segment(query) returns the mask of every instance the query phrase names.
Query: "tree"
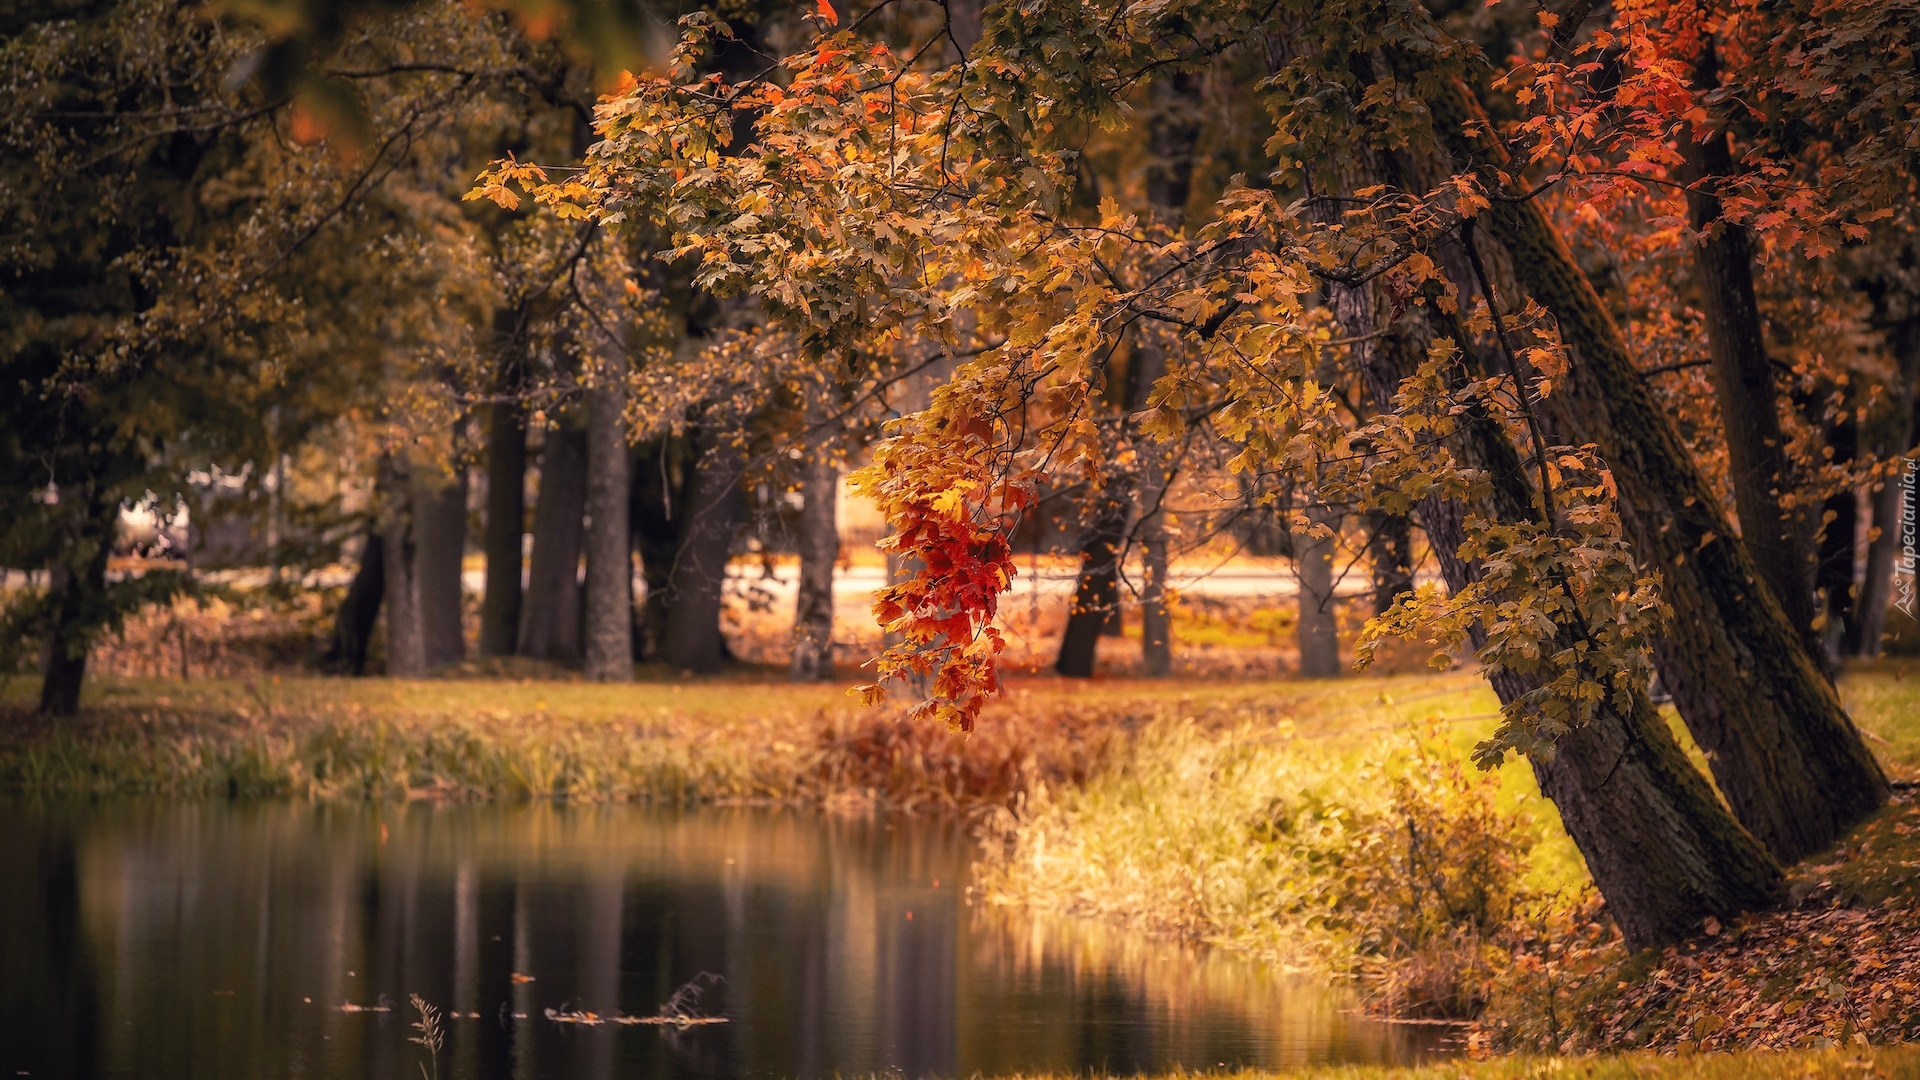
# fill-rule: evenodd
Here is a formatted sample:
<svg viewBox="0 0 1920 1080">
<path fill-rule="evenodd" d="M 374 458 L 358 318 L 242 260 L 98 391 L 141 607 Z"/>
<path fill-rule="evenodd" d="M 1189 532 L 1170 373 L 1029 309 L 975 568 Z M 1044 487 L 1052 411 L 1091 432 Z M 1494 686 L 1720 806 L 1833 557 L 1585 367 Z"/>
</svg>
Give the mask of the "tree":
<svg viewBox="0 0 1920 1080">
<path fill-rule="evenodd" d="M 1548 214 L 1543 162 L 1559 113 L 1536 107 L 1495 125 L 1466 84 L 1478 57 L 1415 3 L 1184 4 L 1175 9 L 1046 4 L 990 7 L 968 63 L 924 68 L 847 30 L 827 33 L 764 77 L 695 78 L 698 57 L 727 31 L 707 17 L 687 17 L 673 69 L 632 83 L 600 106 L 597 145 L 580 180 L 555 184 L 515 163 L 498 163 L 479 190 L 504 200 L 524 185 L 539 199 L 617 227 L 644 220 L 665 227 L 702 288 L 756 295 L 771 322 L 833 345 L 876 336 L 951 341 L 958 310 L 1002 343 L 957 369 L 924 409 L 893 426 L 855 482 L 882 506 L 920 570 L 883 591 L 875 615 L 901 639 L 862 694 L 876 701 L 891 682 L 925 678 L 933 695 L 915 711 L 967 729 L 997 685 L 997 602 L 1016 572 L 1007 536 L 1044 481 L 1106 485 L 1114 474 L 1097 421 L 1106 357 L 1136 321 L 1164 325 L 1182 342 L 1135 417 L 1144 435 L 1176 441 L 1203 415 L 1240 475 L 1278 474 L 1318 506 L 1399 513 L 1439 503 L 1422 521 L 1453 587 L 1404 596 L 1368 631 L 1470 645 L 1503 699 L 1502 720 L 1474 757 L 1489 768 L 1513 751 L 1531 759 L 1633 944 L 1669 941 L 1705 915 L 1768 902 L 1779 894 L 1776 862 L 1821 846 L 1885 797 L 1885 781 L 1644 383 L 1618 328 Z M 1229 184 L 1200 218 L 1170 236 L 1145 226 L 1111 197 L 1090 208 L 1074 200 L 1082 132 L 1127 124 L 1128 108 L 1150 85 L 1240 54 L 1267 61 L 1257 92 L 1273 123 L 1264 182 Z M 1379 310 L 1437 321 L 1361 411 L 1347 394 L 1381 329 L 1343 316 L 1340 301 L 1364 290 Z M 1681 710 L 1713 758 L 1734 816 L 1677 752 L 1645 696 L 1653 660 L 1689 689 Z M 1372 184 L 1325 183 L 1327 162 L 1387 158 Z"/>
</svg>

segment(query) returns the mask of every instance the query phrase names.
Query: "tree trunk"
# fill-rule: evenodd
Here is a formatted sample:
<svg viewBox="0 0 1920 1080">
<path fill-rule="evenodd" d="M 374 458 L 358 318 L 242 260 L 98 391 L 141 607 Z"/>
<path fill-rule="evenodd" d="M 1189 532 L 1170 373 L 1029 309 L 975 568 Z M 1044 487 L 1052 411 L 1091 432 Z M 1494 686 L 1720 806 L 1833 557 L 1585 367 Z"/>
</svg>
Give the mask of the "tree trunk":
<svg viewBox="0 0 1920 1080">
<path fill-rule="evenodd" d="M 586 432 L 552 425 L 547 431 L 542 456 L 528 581 L 519 636 L 519 654 L 537 659 L 572 661 L 579 660 L 580 605 L 579 568 L 587 487 L 586 464 Z"/>
<path fill-rule="evenodd" d="M 695 456 L 686 486 L 682 539 L 670 574 L 666 596 L 667 616 L 660 658 L 676 668 L 701 673 L 718 672 L 729 655 L 719 622 L 723 606 L 725 576 L 740 500 L 739 484 L 745 467 L 745 451 L 731 432 L 702 431 L 694 439 Z"/>
<path fill-rule="evenodd" d="M 1869 543 L 1866 572 L 1856 616 L 1847 644 L 1848 655 L 1869 658 L 1880 656 L 1889 610 L 1893 606 L 1895 554 L 1899 550 L 1903 468 L 1896 468 L 1872 495 L 1872 527 L 1879 531 Z M 1877 457 L 1888 458 L 1911 452 L 1920 423 L 1916 423 L 1916 395 L 1920 393 L 1920 316 L 1901 320 L 1890 336 L 1897 367 L 1896 385 L 1889 388 L 1893 412 L 1875 447 Z"/>
<path fill-rule="evenodd" d="M 1164 495 L 1165 484 L 1162 480 L 1159 492 L 1148 506 L 1140 528 L 1143 568 L 1143 578 L 1141 595 L 1143 675 L 1150 678 L 1164 678 L 1172 674 L 1171 613 L 1168 599 L 1169 547 L 1164 511 L 1159 504 Z"/>
<path fill-rule="evenodd" d="M 1110 473 L 1104 490 L 1094 494 L 1091 522 L 1080 537 L 1081 570 L 1055 666 L 1058 675 L 1088 679 L 1094 675 L 1098 638 L 1121 635 L 1123 628 L 1119 582 L 1120 558 L 1135 505 L 1157 508 L 1165 494 L 1166 448 L 1148 448 L 1129 417 L 1144 408 L 1150 389 L 1165 370 L 1166 357 L 1158 344 L 1142 336 L 1127 363 L 1120 403 L 1120 440 L 1131 443 L 1141 463 L 1135 471 Z M 1200 85 L 1195 75 L 1179 73 L 1154 81 L 1147 130 L 1146 198 L 1156 217 L 1172 227 L 1182 223 L 1190 193 L 1199 128 L 1197 114 Z M 1171 671 L 1171 620 L 1165 604 L 1166 525 L 1164 514 L 1142 512 L 1137 529 L 1145 559 L 1154 564 L 1144 567 L 1142 657 L 1147 675 L 1163 675 Z"/>
<path fill-rule="evenodd" d="M 1690 190 L 1687 198 L 1692 226 L 1699 234 L 1693 245 L 1693 261 L 1700 278 L 1699 298 L 1704 313 L 1712 375 L 1728 453 L 1729 469 L 1743 539 L 1759 577 L 1773 593 L 1809 655 L 1826 672 L 1824 645 L 1814 627 L 1813 558 L 1803 541 L 1799 518 L 1783 503 L 1793 480 L 1778 412 L 1777 395 L 1753 282 L 1753 242 L 1748 228 L 1723 220 L 1720 199 L 1710 194 Z M 1718 130 L 1707 142 L 1687 145 L 1691 169 L 1697 182 L 1712 184 L 1734 173 L 1726 133 Z M 1713 49 L 1708 46 L 1695 73 L 1696 88 L 1710 90 L 1717 87 Z"/>
<path fill-rule="evenodd" d="M 624 682 L 632 680 L 633 576 L 630 531 L 630 456 L 625 418 L 625 359 L 606 378 L 606 384 L 589 390 L 588 534 L 586 556 L 584 669 L 588 678 L 604 682 Z"/>
<path fill-rule="evenodd" d="M 415 555 L 415 585 L 418 594 L 419 618 L 426 667 L 430 670 L 460 663 L 465 659 L 463 565 L 466 535 L 467 478 L 464 467 L 456 465 L 451 471 L 436 464 L 414 463 L 412 472 L 415 482 L 413 516 Z"/>
<path fill-rule="evenodd" d="M 1080 539 L 1081 569 L 1055 666 L 1058 675 L 1088 679 L 1094 674 L 1097 643 L 1111 617 L 1119 611 L 1119 551 L 1131 509 L 1130 489 L 1116 482 L 1100 492 L 1094 516 Z"/>
<path fill-rule="evenodd" d="M 807 458 L 802 464 L 801 507 L 797 535 L 800 562 L 789 676 L 795 682 L 824 681 L 833 679 L 834 581 L 835 567 L 840 551 L 836 512 L 840 473 L 831 455 L 831 444 L 809 447 Z M 824 399 L 808 410 L 809 427 L 824 422 L 826 414 Z"/>
<path fill-rule="evenodd" d="M 419 678 L 427 669 L 418 582 L 416 575 L 414 492 L 410 464 L 403 451 L 386 453 L 381 459 L 378 489 L 384 570 L 386 626 L 386 675 L 397 678 Z"/>
<path fill-rule="evenodd" d="M 1781 893 L 1781 871 L 1761 845 L 1722 806 L 1703 777 L 1692 767 L 1645 695 L 1637 691 L 1630 709 L 1603 708 L 1589 724 L 1560 737 L 1552 754 L 1529 759 L 1542 792 L 1555 805 L 1630 949 L 1641 949 L 1675 941 L 1696 931 L 1708 915 L 1725 919 L 1776 903 Z M 1510 522 L 1536 517 L 1535 504 L 1517 455 L 1498 425 L 1477 410 L 1466 416 L 1449 446 L 1465 465 L 1484 470 L 1494 482 L 1488 502 L 1472 512 Z M 1362 356 L 1368 388 L 1379 407 L 1389 409 L 1401 379 L 1415 371 L 1433 336 L 1419 314 L 1403 319 L 1380 348 Z M 1458 558 L 1468 507 L 1428 497 L 1418 509 L 1450 590 L 1458 591 L 1477 577 L 1477 567 Z M 1491 672 L 1488 679 L 1505 705 L 1536 688 L 1529 678 L 1510 671 Z M 1484 643 L 1484 632 L 1475 631 L 1475 646 Z"/>
<path fill-rule="evenodd" d="M 516 650 L 522 600 L 523 538 L 525 528 L 526 416 L 518 401 L 498 400 L 489 406 L 486 470 L 487 497 L 484 548 L 486 560 L 485 590 L 481 616 L 479 651 L 482 656 L 495 657 L 512 655 Z M 501 391 L 503 397 L 518 386 L 503 379 Z"/>
<path fill-rule="evenodd" d="M 1401 594 L 1412 593 L 1414 586 L 1412 555 L 1411 520 L 1407 515 L 1376 511 L 1367 515 L 1371 530 L 1370 549 L 1373 578 L 1372 603 L 1375 613 L 1385 612 Z"/>
<path fill-rule="evenodd" d="M 323 668 L 334 673 L 361 676 L 365 674 L 368 651 L 381 609 L 385 585 L 384 537 L 376 524 L 370 524 L 364 537 L 357 571 L 337 612 L 332 640 L 323 660 Z"/>
<path fill-rule="evenodd" d="M 107 587 L 105 576 L 118 514 L 117 502 L 112 508 L 94 507 L 82 518 L 72 546 L 64 555 L 65 560 L 48 571 L 52 616 L 43 651 L 43 679 L 38 711 L 51 716 L 71 716 L 78 710 L 92 642 Z M 75 573 L 76 555 L 84 558 Z"/>
<path fill-rule="evenodd" d="M 1823 500 L 1814 538 L 1816 557 L 1813 582 L 1818 608 L 1817 628 L 1827 669 L 1833 670 L 1843 654 L 1843 641 L 1856 617 L 1854 572 L 1858 523 L 1858 493 L 1846 489 Z M 1843 417 L 1830 431 L 1826 444 L 1834 449 L 1833 463 L 1852 465 L 1858 456 L 1858 429 L 1850 417 Z"/>
<path fill-rule="evenodd" d="M 655 659 L 661 654 L 668 613 L 667 598 L 673 564 L 678 554 L 684 505 L 686 447 L 683 439 L 663 437 L 645 444 L 634 457 L 630 503 L 630 532 L 640 556 L 646 591 L 645 602 L 636 616 L 635 660 Z"/>
<path fill-rule="evenodd" d="M 1341 671 L 1333 567 L 1336 536 L 1318 538 L 1302 531 L 1293 539 L 1299 610 L 1297 632 L 1300 655 L 1300 675 L 1304 678 L 1322 679 L 1339 677 Z M 1337 531 L 1340 521 L 1338 513 L 1315 511 L 1308 514 L 1311 522 Z"/>
<path fill-rule="evenodd" d="M 1596 444 L 1619 485 L 1621 516 L 1637 558 L 1665 573 L 1664 595 L 1675 611 L 1668 633 L 1654 644 L 1657 667 L 1736 815 L 1783 862 L 1821 850 L 1886 801 L 1886 778 L 1780 605 L 1762 583 L 1744 544 L 1733 536 L 1712 491 L 1642 381 L 1616 325 L 1537 202 L 1497 202 L 1480 216 L 1483 226 L 1503 246 L 1518 279 L 1553 314 L 1573 355 L 1567 380 L 1539 406 L 1541 417 L 1559 444 Z M 1435 132 L 1457 157 L 1471 159 L 1480 150 L 1461 129 L 1478 110 L 1468 90 L 1456 83 L 1430 97 Z"/>
</svg>

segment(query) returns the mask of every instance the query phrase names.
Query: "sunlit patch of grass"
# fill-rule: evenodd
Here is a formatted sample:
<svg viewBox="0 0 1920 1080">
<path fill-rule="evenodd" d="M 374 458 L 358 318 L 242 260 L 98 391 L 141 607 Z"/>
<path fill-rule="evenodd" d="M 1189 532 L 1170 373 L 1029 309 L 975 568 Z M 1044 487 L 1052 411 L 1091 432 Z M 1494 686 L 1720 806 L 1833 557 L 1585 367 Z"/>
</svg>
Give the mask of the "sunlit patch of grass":
<svg viewBox="0 0 1920 1080">
<path fill-rule="evenodd" d="M 1901 657 L 1850 666 L 1839 682 L 1841 694 L 1852 716 L 1867 735 L 1871 746 L 1896 778 L 1920 779 L 1920 658 Z"/>
</svg>

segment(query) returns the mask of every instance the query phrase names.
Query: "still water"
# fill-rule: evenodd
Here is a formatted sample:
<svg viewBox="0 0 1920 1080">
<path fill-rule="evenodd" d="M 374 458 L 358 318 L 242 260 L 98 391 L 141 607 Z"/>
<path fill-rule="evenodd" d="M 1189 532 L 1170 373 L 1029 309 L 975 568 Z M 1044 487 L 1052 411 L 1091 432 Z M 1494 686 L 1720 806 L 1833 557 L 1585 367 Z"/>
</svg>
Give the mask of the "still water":
<svg viewBox="0 0 1920 1080">
<path fill-rule="evenodd" d="M 1416 1060 L 1437 1051 L 1435 1031 L 1366 1022 L 1327 984 L 1082 922 L 1030 920 L 967 902 L 968 840 L 951 825 L 748 810 L 687 812 L 546 804 L 361 806 L 155 802 L 70 803 L 0 800 L 0 1077 L 388 1078 L 447 1077 L 818 1077 L 885 1072 L 950 1077 L 1044 1069 L 1127 1073 L 1161 1068 Z M 654 1017 L 679 987 L 696 980 L 705 992 L 685 1012 L 726 1021 L 687 1028 L 558 1022 L 547 1014 Z M 413 1042 L 411 994 L 450 1011 L 437 1061 Z"/>
</svg>

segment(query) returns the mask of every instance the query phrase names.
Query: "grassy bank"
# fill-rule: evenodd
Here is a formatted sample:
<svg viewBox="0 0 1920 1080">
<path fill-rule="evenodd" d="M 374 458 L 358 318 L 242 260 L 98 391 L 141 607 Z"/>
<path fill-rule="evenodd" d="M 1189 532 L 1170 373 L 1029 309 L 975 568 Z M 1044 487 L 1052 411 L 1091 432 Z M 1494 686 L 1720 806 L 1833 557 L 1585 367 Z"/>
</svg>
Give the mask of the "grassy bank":
<svg viewBox="0 0 1920 1080">
<path fill-rule="evenodd" d="M 486 798 L 754 802 L 955 812 L 974 817 L 987 844 L 980 875 L 984 899 L 1092 916 L 1268 958 L 1352 972 L 1380 1010 L 1402 1015 L 1473 1015 L 1491 1002 L 1482 1035 L 1500 1047 L 1716 1049 L 1913 1039 L 1920 1028 L 1920 812 L 1908 794 L 1829 855 L 1795 870 L 1796 907 L 1755 917 L 1661 957 L 1628 958 L 1593 907 L 1584 867 L 1523 765 L 1483 775 L 1463 766 L 1466 749 L 1492 726 L 1494 701 L 1482 680 L 1466 672 L 1313 682 L 1015 679 L 967 740 L 855 705 L 838 686 L 791 686 L 772 673 L 744 670 L 713 680 L 655 672 L 628 687 L 508 677 L 422 680 L 106 678 L 90 683 L 81 717 L 53 723 L 33 717 L 25 679 L 0 688 L 0 786 L 14 791 L 338 798 Z M 1892 773 L 1906 780 L 1920 773 L 1920 678 L 1909 660 L 1851 671 L 1842 694 Z"/>
<path fill-rule="evenodd" d="M 1076 788 L 1039 790 L 992 832 L 981 874 L 991 900 L 1113 920 L 1278 961 L 1312 963 L 1355 974 L 1374 1009 L 1401 1016 L 1474 1017 L 1491 1003 L 1488 1035 L 1502 1046 L 1557 1047 L 1816 1045 L 1822 1040 L 1907 1039 L 1920 1035 L 1913 987 L 1920 982 L 1920 934 L 1907 887 L 1920 881 L 1920 819 L 1906 794 L 1829 856 L 1795 869 L 1796 908 L 1757 917 L 1686 953 L 1630 962 L 1596 907 L 1582 864 L 1523 766 L 1513 764 L 1489 776 L 1461 767 L 1466 747 L 1486 730 L 1492 698 L 1472 685 L 1402 682 L 1392 705 L 1290 723 L 1264 718 L 1212 725 L 1188 716 L 1162 717 L 1139 730 L 1132 750 Z M 1895 776 L 1911 777 L 1920 766 L 1920 683 L 1907 665 L 1888 664 L 1849 673 L 1842 688 L 1856 717 Z M 1874 951 L 1856 967 L 1846 949 L 1867 941 Z M 1839 920 L 1825 913 L 1835 903 L 1867 909 Z"/>
</svg>

